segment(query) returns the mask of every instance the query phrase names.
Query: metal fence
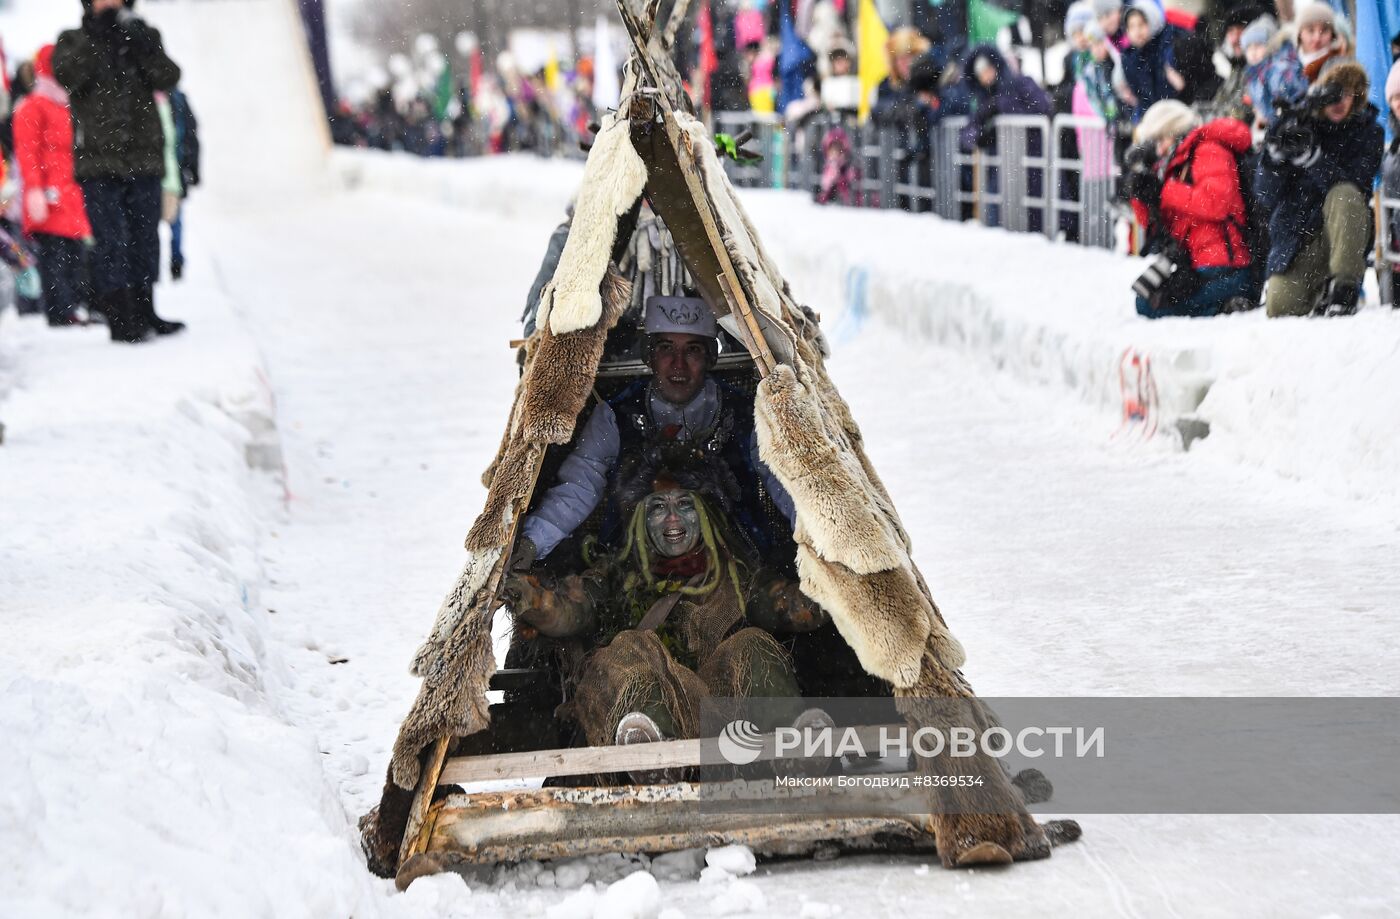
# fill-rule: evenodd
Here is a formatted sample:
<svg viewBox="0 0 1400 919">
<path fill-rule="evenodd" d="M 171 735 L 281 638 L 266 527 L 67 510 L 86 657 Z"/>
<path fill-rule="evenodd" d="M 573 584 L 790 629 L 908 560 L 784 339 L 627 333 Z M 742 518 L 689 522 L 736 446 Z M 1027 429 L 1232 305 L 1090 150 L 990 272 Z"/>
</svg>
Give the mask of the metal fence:
<svg viewBox="0 0 1400 919">
<path fill-rule="evenodd" d="M 739 187 L 796 189 L 816 194 L 822 183 L 824 139 L 833 127 L 841 126 L 851 139 L 858 171 L 855 206 L 933 213 L 950 220 L 969 220 L 1018 232 L 1032 232 L 1093 246 L 1113 248 L 1121 215 L 1113 197 L 1118 175 L 1113 137 L 1101 120 L 1074 116 L 1002 116 L 993 121 L 995 141 L 984 147 L 963 143 L 967 118 L 946 118 L 923 136 L 898 124 L 856 124 L 854 118 L 821 112 L 792 127 L 772 116 L 752 113 L 716 113 L 714 129 L 736 136 L 748 131 L 754 137 L 747 146 L 765 157 L 758 165 L 725 161 L 730 180 Z"/>
</svg>

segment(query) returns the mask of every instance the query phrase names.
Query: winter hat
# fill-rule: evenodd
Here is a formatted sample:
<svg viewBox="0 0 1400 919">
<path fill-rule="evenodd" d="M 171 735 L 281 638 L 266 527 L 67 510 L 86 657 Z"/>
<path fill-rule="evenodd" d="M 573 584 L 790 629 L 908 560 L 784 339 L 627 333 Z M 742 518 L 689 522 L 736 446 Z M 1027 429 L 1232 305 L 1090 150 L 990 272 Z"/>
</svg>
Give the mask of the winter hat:
<svg viewBox="0 0 1400 919">
<path fill-rule="evenodd" d="M 1296 17 L 1296 24 L 1299 31 L 1307 26 L 1320 23 L 1325 25 L 1335 33 L 1337 29 L 1337 15 L 1323 0 L 1314 0 L 1314 2 L 1300 10 Z"/>
<path fill-rule="evenodd" d="M 1096 20 L 1083 27 L 1081 31 L 1085 37 L 1091 44 L 1100 41 L 1106 40 L 1107 36 L 1102 26 Z"/>
<path fill-rule="evenodd" d="M 1279 31 L 1278 23 L 1270 16 L 1266 14 L 1256 19 L 1247 26 L 1241 35 L 1240 44 L 1242 50 L 1247 49 L 1255 45 L 1262 45 L 1266 46 L 1272 41 Z"/>
<path fill-rule="evenodd" d="M 1359 107 L 1367 101 L 1369 90 L 1369 78 L 1364 68 L 1354 60 L 1341 60 L 1324 70 L 1318 82 L 1317 87 L 1332 85 L 1340 86 L 1343 91 L 1353 96 L 1355 106 Z"/>
<path fill-rule="evenodd" d="M 647 299 L 645 307 L 645 332 L 649 335 L 672 333 L 686 334 L 714 338 L 718 334 L 715 314 L 706 302 L 698 297 L 672 296 L 653 296 Z"/>
<path fill-rule="evenodd" d="M 1392 67 L 1387 78 L 1385 85 L 1385 98 L 1388 105 L 1392 97 L 1400 93 L 1400 61 L 1397 61 Z"/>
<path fill-rule="evenodd" d="M 1064 33 L 1066 37 L 1071 37 L 1080 32 L 1090 23 L 1096 22 L 1096 17 L 1093 6 L 1085 0 L 1078 0 L 1070 4 L 1066 12 L 1064 24 Z"/>
<path fill-rule="evenodd" d="M 1146 20 L 1150 35 L 1155 36 L 1162 32 L 1165 25 L 1165 15 L 1161 7 L 1153 0 L 1131 0 L 1125 18 L 1135 12 L 1141 14 Z"/>
<path fill-rule="evenodd" d="M 35 72 L 37 76 L 53 78 L 54 74 L 52 61 L 55 48 L 53 44 L 42 46 L 36 54 L 34 60 Z"/>
<path fill-rule="evenodd" d="M 1095 17 L 1097 18 L 1109 15 L 1122 9 L 1123 5 L 1122 0 L 1090 0 L 1092 10 Z"/>
<path fill-rule="evenodd" d="M 1264 14 L 1260 8 L 1251 4 L 1232 8 L 1222 19 L 1222 25 L 1227 29 L 1233 27 L 1245 28 Z"/>
<path fill-rule="evenodd" d="M 1160 100 L 1149 107 L 1135 131 L 1135 139 L 1140 142 L 1180 138 L 1202 124 L 1200 115 L 1180 100 Z"/>
<path fill-rule="evenodd" d="M 890 36 L 887 42 L 887 51 L 892 57 L 903 56 L 921 56 L 930 50 L 931 45 L 928 39 L 916 29 L 907 26 L 896 29 Z"/>
</svg>

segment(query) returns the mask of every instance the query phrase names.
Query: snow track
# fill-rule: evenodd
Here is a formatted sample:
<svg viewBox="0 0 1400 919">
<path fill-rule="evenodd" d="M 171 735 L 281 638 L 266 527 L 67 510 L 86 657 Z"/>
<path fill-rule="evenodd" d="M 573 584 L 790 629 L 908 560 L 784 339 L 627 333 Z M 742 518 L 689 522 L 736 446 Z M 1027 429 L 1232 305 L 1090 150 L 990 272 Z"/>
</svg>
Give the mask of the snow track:
<svg viewBox="0 0 1400 919">
<path fill-rule="evenodd" d="M 137 349 L 111 347 L 98 330 L 53 332 L 31 321 L 0 323 L 0 414 L 9 428 L 0 455 L 0 598 L 7 630 L 0 668 L 0 917 L 610 916 L 646 892 L 592 893 L 638 866 L 622 858 L 514 868 L 470 889 L 456 876 L 420 880 L 403 896 L 362 869 L 352 823 L 376 799 L 396 727 L 418 688 L 406 667 L 462 561 L 461 540 L 483 497 L 477 477 L 494 452 L 517 375 L 508 341 L 545 242 L 575 185 L 578 167 L 524 158 L 453 164 L 337 154 L 327 183 L 287 0 L 143 3 L 181 61 L 214 158 L 189 214 L 189 281 L 161 293 L 163 310 L 192 324 L 186 336 Z M 1340 323 L 1138 323 L 1123 314 L 1130 265 L 1106 256 L 904 215 L 817 210 L 787 194 L 754 194 L 749 201 L 767 244 L 838 343 L 832 373 L 854 409 L 949 624 L 968 650 L 967 675 L 983 695 L 1393 694 L 1400 688 L 1396 495 L 1396 321 L 1376 312 Z M 694 881 L 699 866 L 651 865 L 672 916 L 775 915 L 1385 916 L 1400 910 L 1390 875 L 1400 827 L 1395 817 L 1085 817 L 1085 839 L 1045 863 L 950 873 L 919 859 L 858 858 L 766 866 L 750 877 Z M 1168 408 L 1204 415 L 1214 432 L 1197 450 L 1119 438 L 1114 360 L 1130 344 L 1154 355 Z M 0 26 L 52 20 L 57 0 L 24 0 Z"/>
<path fill-rule="evenodd" d="M 1181 453 L 1166 442 L 1129 445 L 1110 441 L 1115 417 L 986 368 L 975 356 L 917 344 L 874 325 L 838 350 L 832 366 L 909 526 L 920 561 L 952 626 L 969 650 L 968 675 L 983 694 L 1239 694 L 1389 693 L 1398 685 L 1392 611 L 1400 606 L 1400 576 L 1376 565 L 1356 579 L 1357 560 L 1392 555 L 1400 543 L 1393 520 L 1206 452 Z M 507 218 L 363 191 L 307 204 L 274 228 L 250 218 L 221 221 L 216 249 L 262 343 L 277 390 L 294 500 L 266 550 L 276 634 L 284 638 L 295 694 L 288 708 L 320 738 L 330 776 L 351 815 L 373 803 L 397 720 L 417 689 L 404 670 L 460 560 L 460 539 L 482 496 L 476 479 L 495 446 L 516 374 L 508 347 L 523 290 L 554 221 L 549 207 Z M 1390 818 L 1090 817 L 1083 843 L 1011 872 L 920 872 L 920 860 L 861 858 L 829 865 L 781 864 L 749 879 L 765 902 L 760 915 L 821 915 L 821 905 L 873 915 L 902 915 L 933 902 L 947 915 L 1018 915 L 1027 902 L 1050 902 L 1089 915 L 1251 914 L 1297 915 L 1384 913 L 1398 904 L 1360 878 L 1381 870 L 1400 841 L 1400 822 Z M 469 894 L 452 878 L 388 902 L 402 908 L 470 908 L 474 915 L 528 915 L 563 899 L 553 872 L 511 871 Z M 744 900 L 749 889 L 664 880 L 663 901 L 690 916 L 712 915 Z M 1340 846 L 1357 831 L 1373 843 L 1347 866 L 1317 864 L 1309 852 Z M 559 877 L 615 876 L 621 865 L 593 863 Z"/>
</svg>

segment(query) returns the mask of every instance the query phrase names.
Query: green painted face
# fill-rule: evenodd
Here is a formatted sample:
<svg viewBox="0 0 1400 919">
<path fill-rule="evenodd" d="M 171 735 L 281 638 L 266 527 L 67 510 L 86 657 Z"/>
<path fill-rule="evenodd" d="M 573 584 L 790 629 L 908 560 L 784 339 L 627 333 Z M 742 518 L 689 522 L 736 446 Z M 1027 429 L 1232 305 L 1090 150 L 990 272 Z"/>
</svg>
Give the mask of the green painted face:
<svg viewBox="0 0 1400 919">
<path fill-rule="evenodd" d="M 692 492 L 676 489 L 651 494 L 645 499 L 644 508 L 646 530 L 653 549 L 665 557 L 674 558 L 688 554 L 699 544 L 701 532 L 699 512 Z"/>
</svg>

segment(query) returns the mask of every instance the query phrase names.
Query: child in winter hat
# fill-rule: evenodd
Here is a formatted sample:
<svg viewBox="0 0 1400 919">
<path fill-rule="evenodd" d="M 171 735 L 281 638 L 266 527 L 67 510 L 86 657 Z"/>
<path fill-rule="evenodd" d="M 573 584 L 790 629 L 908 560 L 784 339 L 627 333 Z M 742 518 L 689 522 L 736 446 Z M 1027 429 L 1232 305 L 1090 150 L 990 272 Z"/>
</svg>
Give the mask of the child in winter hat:
<svg viewBox="0 0 1400 919">
<path fill-rule="evenodd" d="M 1278 23 L 1270 16 L 1266 14 L 1256 19 L 1245 28 L 1240 37 L 1240 45 L 1246 56 L 1247 63 L 1256 64 L 1268 54 L 1268 47 L 1279 31 Z"/>
<path fill-rule="evenodd" d="M 1090 0 L 1095 17 L 1109 39 L 1119 51 L 1126 46 L 1126 40 L 1123 34 L 1122 11 L 1123 7 L 1122 0 Z"/>
<path fill-rule="evenodd" d="M 1064 25 L 1064 33 L 1066 37 L 1077 50 L 1087 50 L 1087 41 L 1084 37 L 1084 29 L 1091 24 L 1096 24 L 1095 7 L 1085 0 L 1077 0 L 1067 7 Z"/>
<path fill-rule="evenodd" d="M 1139 41 L 1130 37 L 1130 41 L 1139 47 L 1160 33 L 1165 26 L 1165 15 L 1161 7 L 1152 0 L 1132 0 L 1123 18 L 1125 30 L 1131 34 L 1133 30 L 1133 22 L 1138 17 L 1142 17 L 1147 29 L 1146 36 Z"/>
</svg>

